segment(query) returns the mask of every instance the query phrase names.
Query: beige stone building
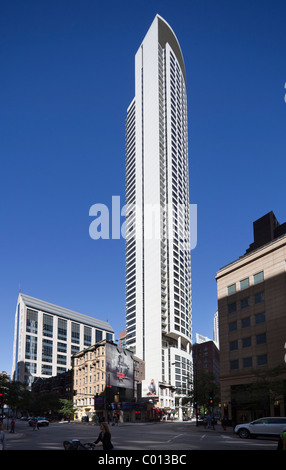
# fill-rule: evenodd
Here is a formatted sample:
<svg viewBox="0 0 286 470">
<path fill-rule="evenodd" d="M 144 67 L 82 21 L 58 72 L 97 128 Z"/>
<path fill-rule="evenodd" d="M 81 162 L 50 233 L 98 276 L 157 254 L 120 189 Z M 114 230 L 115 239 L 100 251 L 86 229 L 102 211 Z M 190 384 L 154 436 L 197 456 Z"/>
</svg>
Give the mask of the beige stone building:
<svg viewBox="0 0 286 470">
<path fill-rule="evenodd" d="M 106 355 L 105 342 L 103 343 L 97 343 L 97 344 L 85 349 L 74 355 L 73 362 L 74 381 L 73 385 L 74 393 L 74 403 L 76 410 L 76 414 L 75 418 L 80 421 L 85 418 L 92 419 L 95 413 L 94 398 L 96 394 L 100 395 L 104 393 L 106 388 Z M 99 411 L 99 415 L 104 415 L 104 405 Z"/>
<path fill-rule="evenodd" d="M 137 367 L 134 363 L 133 353 L 110 341 L 103 340 L 77 353 L 73 357 L 73 377 L 74 405 L 76 409 L 75 419 L 79 421 L 87 419 L 92 420 L 96 416 L 100 419 L 111 420 L 116 414 L 121 421 L 132 420 L 132 415 L 135 414 L 134 397 L 134 371 Z"/>
<path fill-rule="evenodd" d="M 257 372 L 269 371 L 279 366 L 285 367 L 286 339 L 286 224 L 279 225 L 272 211 L 254 223 L 254 241 L 244 255 L 235 261 L 218 271 L 216 278 L 217 284 L 220 349 L 220 368 L 221 400 L 226 416 L 234 421 L 240 422 L 265 415 L 285 416 L 286 410 L 286 392 L 274 400 L 264 396 L 264 401 L 255 401 L 254 394 L 250 392 L 249 384 L 257 383 Z M 286 388 L 286 374 L 278 376 Z"/>
</svg>

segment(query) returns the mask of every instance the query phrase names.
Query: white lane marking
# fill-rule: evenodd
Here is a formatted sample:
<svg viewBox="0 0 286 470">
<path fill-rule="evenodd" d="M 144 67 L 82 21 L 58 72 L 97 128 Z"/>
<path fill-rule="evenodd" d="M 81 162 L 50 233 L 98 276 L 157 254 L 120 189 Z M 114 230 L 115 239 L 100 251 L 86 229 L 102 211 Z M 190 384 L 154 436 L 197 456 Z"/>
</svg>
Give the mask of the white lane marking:
<svg viewBox="0 0 286 470">
<path fill-rule="evenodd" d="M 166 442 L 168 443 L 177 438 L 180 436 L 183 436 L 185 434 L 179 434 L 175 436 Z"/>
</svg>

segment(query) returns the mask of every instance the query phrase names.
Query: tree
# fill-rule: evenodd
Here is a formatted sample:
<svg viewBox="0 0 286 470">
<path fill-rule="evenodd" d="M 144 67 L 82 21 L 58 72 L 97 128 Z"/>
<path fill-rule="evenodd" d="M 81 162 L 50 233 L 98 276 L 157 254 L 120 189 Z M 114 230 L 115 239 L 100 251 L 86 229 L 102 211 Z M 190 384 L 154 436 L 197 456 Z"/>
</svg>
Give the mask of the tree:
<svg viewBox="0 0 286 470">
<path fill-rule="evenodd" d="M 282 364 L 278 366 L 271 369 L 261 370 L 255 370 L 254 373 L 256 377 L 256 381 L 251 384 L 250 390 L 252 401 L 260 404 L 267 414 L 269 404 L 273 404 L 286 394 L 285 385 L 286 364 Z"/>
<path fill-rule="evenodd" d="M 59 403 L 62 405 L 61 408 L 58 409 L 58 412 L 64 416 L 66 418 L 73 418 L 75 411 L 76 413 L 76 409 L 74 406 L 73 401 L 65 399 L 59 399 Z"/>
<path fill-rule="evenodd" d="M 213 401 L 213 406 L 218 405 L 219 399 L 219 387 L 215 381 L 215 377 L 213 373 L 201 369 L 196 372 L 194 376 L 193 397 L 193 402 L 196 402 L 198 407 L 203 408 L 203 412 L 209 408 L 209 399 L 211 394 Z"/>
<path fill-rule="evenodd" d="M 27 393 L 27 386 L 19 381 L 15 381 L 9 382 L 9 380 L 2 376 L 0 379 L 0 388 L 4 398 L 4 403 L 9 408 L 15 412 L 22 409 L 22 405 L 24 397 Z"/>
<path fill-rule="evenodd" d="M 286 364 L 282 364 L 271 369 L 257 369 L 252 371 L 254 380 L 250 383 L 232 386 L 231 396 L 232 404 L 243 409 L 250 411 L 254 418 L 257 414 L 257 412 L 263 413 L 266 417 L 270 412 L 270 405 L 272 405 L 280 400 L 286 395 Z"/>
</svg>

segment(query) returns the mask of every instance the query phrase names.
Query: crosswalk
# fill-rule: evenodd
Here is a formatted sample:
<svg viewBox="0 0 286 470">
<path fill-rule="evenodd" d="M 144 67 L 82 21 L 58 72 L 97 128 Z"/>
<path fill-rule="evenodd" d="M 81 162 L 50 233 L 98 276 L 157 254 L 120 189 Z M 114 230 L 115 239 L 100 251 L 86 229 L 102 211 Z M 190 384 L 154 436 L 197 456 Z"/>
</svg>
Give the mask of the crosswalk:
<svg viewBox="0 0 286 470">
<path fill-rule="evenodd" d="M 236 436 L 232 436 L 227 434 L 215 434 L 211 435 L 210 433 L 205 433 L 200 437 L 200 441 L 211 441 L 212 443 L 216 442 L 220 446 L 225 444 L 227 448 L 228 447 L 237 446 L 241 448 L 259 448 L 263 449 L 272 450 L 277 448 L 277 442 L 269 440 L 269 441 L 265 440 L 253 439 L 242 439 Z"/>
</svg>

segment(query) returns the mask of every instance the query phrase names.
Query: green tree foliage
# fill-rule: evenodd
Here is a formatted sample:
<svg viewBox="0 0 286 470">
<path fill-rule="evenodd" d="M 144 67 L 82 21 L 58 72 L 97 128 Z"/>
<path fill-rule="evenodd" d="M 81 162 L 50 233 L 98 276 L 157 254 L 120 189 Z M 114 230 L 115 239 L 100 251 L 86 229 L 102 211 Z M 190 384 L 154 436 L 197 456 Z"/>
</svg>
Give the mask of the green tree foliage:
<svg viewBox="0 0 286 470">
<path fill-rule="evenodd" d="M 218 405 L 220 398 L 220 392 L 219 385 L 215 381 L 215 377 L 213 373 L 201 369 L 194 372 L 193 385 L 193 392 L 192 401 L 197 403 L 197 405 L 200 409 L 207 410 L 209 406 L 209 398 L 211 394 L 214 402 L 214 406 Z"/>
<path fill-rule="evenodd" d="M 66 418 L 73 418 L 76 409 L 74 406 L 73 401 L 65 399 L 59 399 L 59 403 L 61 406 L 58 410 L 58 412 Z"/>
</svg>

